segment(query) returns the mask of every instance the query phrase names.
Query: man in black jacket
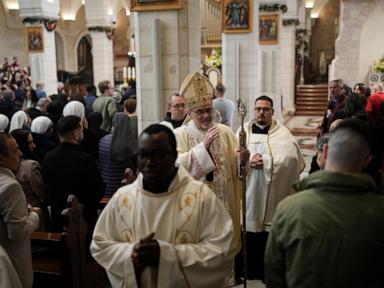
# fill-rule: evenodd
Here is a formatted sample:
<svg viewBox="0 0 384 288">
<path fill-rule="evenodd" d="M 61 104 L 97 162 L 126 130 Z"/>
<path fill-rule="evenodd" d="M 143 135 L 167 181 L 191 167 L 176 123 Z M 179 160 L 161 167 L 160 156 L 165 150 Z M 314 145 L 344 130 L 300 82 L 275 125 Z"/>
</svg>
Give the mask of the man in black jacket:
<svg viewBox="0 0 384 288">
<path fill-rule="evenodd" d="M 96 160 L 90 155 L 80 150 L 79 145 L 83 138 L 83 129 L 80 118 L 76 116 L 66 116 L 58 121 L 57 129 L 60 140 L 60 144 L 53 150 L 46 154 L 42 167 L 42 172 L 45 183 L 48 185 L 51 195 L 53 231 L 60 231 L 63 225 L 61 211 L 66 207 L 66 200 L 69 194 L 74 194 L 84 206 L 83 211 L 84 217 L 88 225 L 89 238 L 90 237 L 97 219 L 97 207 L 104 193 L 104 185 Z"/>
</svg>

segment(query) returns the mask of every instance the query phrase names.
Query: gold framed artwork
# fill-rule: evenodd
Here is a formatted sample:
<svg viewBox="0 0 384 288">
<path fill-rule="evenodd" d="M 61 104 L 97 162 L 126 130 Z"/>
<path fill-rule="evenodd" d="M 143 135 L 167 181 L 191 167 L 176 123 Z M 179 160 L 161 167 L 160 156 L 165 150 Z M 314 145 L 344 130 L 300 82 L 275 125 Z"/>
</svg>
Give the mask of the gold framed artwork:
<svg viewBox="0 0 384 288">
<path fill-rule="evenodd" d="M 262 45 L 271 45 L 278 44 L 279 30 L 279 15 L 275 14 L 270 14 L 272 15 L 260 15 L 259 18 L 259 44 Z"/>
<path fill-rule="evenodd" d="M 43 52 L 44 50 L 44 40 L 43 27 L 28 27 L 26 28 L 27 40 L 28 48 L 28 52 Z"/>
<path fill-rule="evenodd" d="M 131 3 L 131 10 L 134 11 L 150 11 L 169 10 L 177 10 L 182 8 L 182 0 L 132 0 Z"/>
<path fill-rule="evenodd" d="M 252 1 L 248 0 L 222 0 L 222 27 L 223 33 L 246 33 L 251 32 L 252 22 L 251 23 L 252 17 Z"/>
</svg>

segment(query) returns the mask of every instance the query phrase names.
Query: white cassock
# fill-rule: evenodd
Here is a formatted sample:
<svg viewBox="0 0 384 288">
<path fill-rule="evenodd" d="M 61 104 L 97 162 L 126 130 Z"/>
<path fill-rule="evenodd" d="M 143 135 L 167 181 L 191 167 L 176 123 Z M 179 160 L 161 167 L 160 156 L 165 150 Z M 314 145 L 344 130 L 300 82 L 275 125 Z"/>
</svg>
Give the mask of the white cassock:
<svg viewBox="0 0 384 288">
<path fill-rule="evenodd" d="M 234 233 L 233 224 L 231 218 L 215 195 L 206 185 L 193 179 L 186 170 L 180 167 L 167 192 L 159 194 L 154 194 L 143 189 L 141 173 L 133 184 L 120 188 L 113 196 L 101 214 L 95 228 L 91 245 L 91 252 L 93 256 L 106 270 L 113 287 L 137 287 L 134 268 L 131 258 L 134 245 L 142 238 L 154 231 L 160 247 L 160 259 L 158 267 L 146 267 L 141 275 L 141 287 L 224 287 L 224 282 L 235 256 Z"/>
<path fill-rule="evenodd" d="M 252 120 L 244 124 L 247 140 L 247 147 L 250 152 L 250 158 L 257 153 L 262 154 L 263 164 L 263 169 L 248 169 L 246 199 L 247 200 L 246 225 L 247 231 L 254 232 L 268 231 L 272 221 L 274 210 L 279 202 L 294 191 L 291 185 L 298 180 L 301 172 L 305 166 L 305 161 L 293 136 L 283 125 L 273 120 L 268 132 L 268 134 L 256 134 L 252 133 L 252 126 L 256 120 Z M 240 128 L 236 134 L 239 134 Z"/>
<path fill-rule="evenodd" d="M 19 288 L 23 287 L 22 286 L 17 274 L 9 258 L 7 253 L 0 244 L 0 287 Z"/>
<path fill-rule="evenodd" d="M 185 124 L 174 130 L 177 141 L 178 159 L 178 163 L 184 167 L 196 179 L 202 181 L 215 193 L 231 216 L 234 223 L 236 248 L 240 251 L 240 214 L 241 184 L 238 176 L 237 163 L 238 140 L 232 130 L 228 127 L 222 124 L 214 123 L 213 125 L 218 127 L 220 131 L 219 136 L 212 144 L 208 150 L 204 147 L 203 140 L 207 131 L 203 131 L 197 128 L 194 121 L 190 120 Z M 213 181 L 206 181 L 206 175 L 211 172 L 213 173 Z"/>
</svg>

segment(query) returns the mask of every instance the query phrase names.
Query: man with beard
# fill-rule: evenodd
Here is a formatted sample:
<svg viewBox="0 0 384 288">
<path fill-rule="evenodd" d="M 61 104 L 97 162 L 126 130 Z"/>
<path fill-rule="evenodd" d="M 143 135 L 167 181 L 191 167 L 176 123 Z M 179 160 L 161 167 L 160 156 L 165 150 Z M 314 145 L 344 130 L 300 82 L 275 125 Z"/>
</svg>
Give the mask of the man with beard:
<svg viewBox="0 0 384 288">
<path fill-rule="evenodd" d="M 248 150 L 242 151 L 238 154 L 238 141 L 232 130 L 227 126 L 213 121 L 212 112 L 212 100 L 214 92 L 213 86 L 206 77 L 196 72 L 187 76 L 181 86 L 180 92 L 187 106 L 189 119 L 185 124 L 174 131 L 176 136 L 178 147 L 178 162 L 196 179 L 202 181 L 207 184 L 220 200 L 231 216 L 234 223 L 235 233 L 235 240 L 237 251 L 240 251 L 240 203 L 241 189 L 238 174 L 237 164 L 238 156 L 242 157 L 247 161 L 249 156 Z"/>
<path fill-rule="evenodd" d="M 83 211 L 84 217 L 88 225 L 88 235 L 90 238 L 97 219 L 97 207 L 104 193 L 104 184 L 96 161 L 92 156 L 82 151 L 79 146 L 83 138 L 83 129 L 82 122 L 80 117 L 70 115 L 60 119 L 57 126 L 57 130 L 60 140 L 60 144 L 54 149 L 46 154 L 42 167 L 42 172 L 43 178 L 49 189 L 52 203 L 52 220 L 53 230 L 57 231 L 61 231 L 63 220 L 61 212 L 66 206 L 67 196 L 73 193 L 84 206 Z"/>
<path fill-rule="evenodd" d="M 247 178 L 247 184 L 246 197 L 247 203 L 246 216 L 248 264 L 248 279 L 263 279 L 264 275 L 264 267 L 263 263 L 265 247 L 275 208 L 279 202 L 294 191 L 290 185 L 299 180 L 299 174 L 305 168 L 305 163 L 298 146 L 292 134 L 284 126 L 273 119 L 273 100 L 265 95 L 259 97 L 255 100 L 254 113 L 254 119 L 244 124 L 244 129 L 246 133 L 247 148 L 250 152 L 249 166 Z M 241 267 L 241 259 L 237 259 L 239 264 L 237 267 Z"/>
</svg>

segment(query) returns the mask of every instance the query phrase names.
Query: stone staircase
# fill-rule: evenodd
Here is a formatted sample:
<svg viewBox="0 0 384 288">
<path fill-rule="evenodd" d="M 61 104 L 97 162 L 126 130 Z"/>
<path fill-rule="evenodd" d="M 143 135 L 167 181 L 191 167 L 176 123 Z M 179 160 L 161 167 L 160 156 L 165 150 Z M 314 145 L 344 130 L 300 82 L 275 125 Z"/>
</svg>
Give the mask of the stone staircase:
<svg viewBox="0 0 384 288">
<path fill-rule="evenodd" d="M 295 116 L 322 116 L 325 111 L 327 106 L 328 92 L 328 87 L 325 83 L 321 85 L 298 85 L 296 93 L 296 109 Z"/>
</svg>

